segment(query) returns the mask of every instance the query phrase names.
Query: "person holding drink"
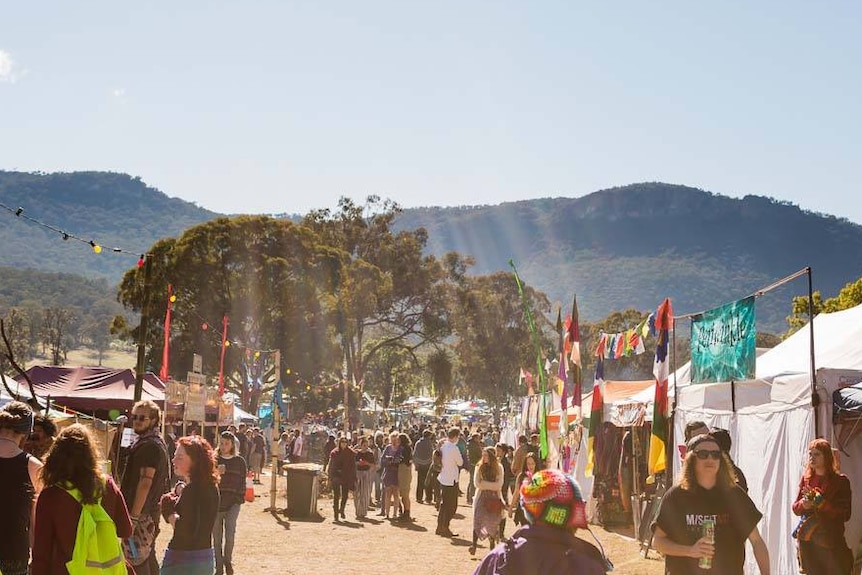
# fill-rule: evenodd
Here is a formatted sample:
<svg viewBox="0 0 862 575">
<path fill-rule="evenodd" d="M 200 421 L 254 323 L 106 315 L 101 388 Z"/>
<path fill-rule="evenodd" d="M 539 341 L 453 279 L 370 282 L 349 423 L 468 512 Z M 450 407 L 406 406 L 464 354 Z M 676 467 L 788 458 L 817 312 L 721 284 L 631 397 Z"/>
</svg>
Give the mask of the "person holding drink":
<svg viewBox="0 0 862 575">
<path fill-rule="evenodd" d="M 724 575 L 743 575 L 745 555 L 745 540 L 751 541 L 760 575 L 769 575 L 770 568 L 768 551 L 757 527 L 762 516 L 746 493 L 736 485 L 731 465 L 713 437 L 707 433 L 691 437 L 686 446 L 686 454 L 678 484 L 669 489 L 662 500 L 658 516 L 651 527 L 654 533 L 653 547 L 666 556 L 666 567 L 668 575 L 690 575 L 701 570 Z"/>
<path fill-rule="evenodd" d="M 238 441 L 234 435 L 228 431 L 221 432 L 216 464 L 220 479 L 219 487 L 220 495 L 219 507 L 213 531 L 213 540 L 215 563 L 215 575 L 233 575 L 234 571 L 232 562 L 237 522 L 240 511 L 240 507 L 244 502 L 245 483 L 247 472 L 247 465 L 243 458 L 237 454 Z"/>
<path fill-rule="evenodd" d="M 846 575 L 851 572 L 853 557 L 844 537 L 844 523 L 850 519 L 852 496 L 850 482 L 846 475 L 840 473 L 830 443 L 824 439 L 815 439 L 808 445 L 808 461 L 800 483 L 798 494 L 792 508 L 794 513 L 800 517 L 800 521 L 793 533 L 799 544 L 801 564 L 808 575 L 819 575 L 823 574 Z"/>
</svg>

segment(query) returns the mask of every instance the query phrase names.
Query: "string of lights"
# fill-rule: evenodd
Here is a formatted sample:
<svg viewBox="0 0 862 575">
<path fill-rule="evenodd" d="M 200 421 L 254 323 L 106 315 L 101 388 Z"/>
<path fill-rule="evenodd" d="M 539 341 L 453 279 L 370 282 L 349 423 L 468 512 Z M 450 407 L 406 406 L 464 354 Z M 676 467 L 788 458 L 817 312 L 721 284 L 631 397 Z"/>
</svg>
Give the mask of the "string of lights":
<svg viewBox="0 0 862 575">
<path fill-rule="evenodd" d="M 95 254 L 100 254 L 103 250 L 103 246 L 93 239 L 87 239 L 62 229 L 57 226 L 44 222 L 27 214 L 23 207 L 12 208 L 0 202 L 0 207 L 20 219 L 27 221 L 57 234 L 65 241 L 73 240 L 87 245 L 92 249 Z M 132 251 L 118 247 L 114 247 L 109 250 L 114 253 L 138 257 L 138 267 L 142 267 L 148 254 L 137 251 Z"/>
</svg>

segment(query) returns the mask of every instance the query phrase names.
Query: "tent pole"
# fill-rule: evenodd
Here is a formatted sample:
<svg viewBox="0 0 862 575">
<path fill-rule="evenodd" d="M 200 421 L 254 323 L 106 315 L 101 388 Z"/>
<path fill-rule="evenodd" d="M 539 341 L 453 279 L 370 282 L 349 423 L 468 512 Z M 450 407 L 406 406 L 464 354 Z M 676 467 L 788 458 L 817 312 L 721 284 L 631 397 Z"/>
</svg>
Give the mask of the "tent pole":
<svg viewBox="0 0 862 575">
<path fill-rule="evenodd" d="M 810 366 L 811 388 L 811 399 L 814 410 L 815 434 L 817 438 L 821 437 L 819 410 L 820 400 L 816 387 L 815 343 L 814 332 L 814 316 L 813 293 L 812 271 L 810 266 L 805 269 L 808 276 L 808 309 L 809 321 L 810 343 Z"/>
</svg>

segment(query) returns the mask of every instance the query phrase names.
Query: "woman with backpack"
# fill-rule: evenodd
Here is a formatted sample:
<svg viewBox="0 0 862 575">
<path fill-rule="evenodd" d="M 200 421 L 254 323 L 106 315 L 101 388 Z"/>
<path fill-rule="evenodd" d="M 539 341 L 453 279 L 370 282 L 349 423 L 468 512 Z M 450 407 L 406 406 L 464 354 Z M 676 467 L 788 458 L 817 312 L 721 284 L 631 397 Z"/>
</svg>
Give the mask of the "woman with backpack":
<svg viewBox="0 0 862 575">
<path fill-rule="evenodd" d="M 166 550 L 160 573 L 164 575 L 213 575 L 215 564 L 213 542 L 213 532 L 220 500 L 214 451 L 208 442 L 200 436 L 187 436 L 179 439 L 173 462 L 174 469 L 177 476 L 184 478 L 185 483 L 179 483 L 174 491 L 162 496 L 161 505 L 163 518 L 174 527 L 173 536 Z"/>
<path fill-rule="evenodd" d="M 99 468 L 96 444 L 87 428 L 79 424 L 74 424 L 61 431 L 47 455 L 41 471 L 42 482 L 45 487 L 37 500 L 35 520 L 35 541 L 33 549 L 32 573 L 42 575 L 75 575 L 76 569 L 67 568 L 67 563 L 74 560 L 77 564 L 97 562 L 104 564 L 103 574 L 126 575 L 127 569 L 118 537 L 126 538 L 132 535 L 132 523 L 121 491 L 110 475 L 104 475 Z M 91 557 L 86 554 L 90 541 L 77 541 L 79 521 L 94 520 L 97 527 L 92 536 L 97 538 L 103 557 Z"/>
</svg>

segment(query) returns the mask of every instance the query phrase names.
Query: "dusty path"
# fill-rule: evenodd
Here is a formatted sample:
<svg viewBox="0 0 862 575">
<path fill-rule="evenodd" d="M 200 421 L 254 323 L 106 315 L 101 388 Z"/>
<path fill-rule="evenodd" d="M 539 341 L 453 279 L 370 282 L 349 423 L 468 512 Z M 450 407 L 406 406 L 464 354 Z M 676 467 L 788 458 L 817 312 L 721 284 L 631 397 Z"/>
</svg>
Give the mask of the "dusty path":
<svg viewBox="0 0 862 575">
<path fill-rule="evenodd" d="M 269 476 L 265 475 L 263 486 L 256 486 L 257 500 L 243 506 L 239 519 L 234 562 L 236 575 L 367 575 L 371 574 L 426 575 L 470 575 L 488 550 L 488 542 L 481 542 L 474 558 L 468 554 L 472 518 L 471 510 L 463 497 L 459 499 L 458 513 L 450 526 L 460 536 L 450 540 L 435 535 L 436 511 L 433 505 L 412 504 L 413 521 L 409 523 L 391 523 L 374 516 L 377 510 L 372 510 L 363 522 L 354 518 L 352 498 L 348 500 L 346 521 L 337 524 L 332 521 L 331 499 L 320 499 L 317 505 L 322 517 L 311 520 L 289 519 L 281 513 L 269 513 Z M 594 531 L 617 567 L 613 573 L 625 575 L 659 575 L 663 573 L 663 561 L 657 560 L 654 551 L 649 561 L 637 556 L 637 543 L 596 527 Z M 278 477 L 277 509 L 285 508 L 285 480 Z M 159 547 L 163 549 L 170 537 L 170 527 L 163 526 L 163 532 L 159 538 Z M 514 525 L 509 520 L 506 530 L 507 536 L 513 531 Z M 462 474 L 462 487 L 466 492 L 466 474 Z M 592 540 L 587 533 L 585 539 Z"/>
</svg>

